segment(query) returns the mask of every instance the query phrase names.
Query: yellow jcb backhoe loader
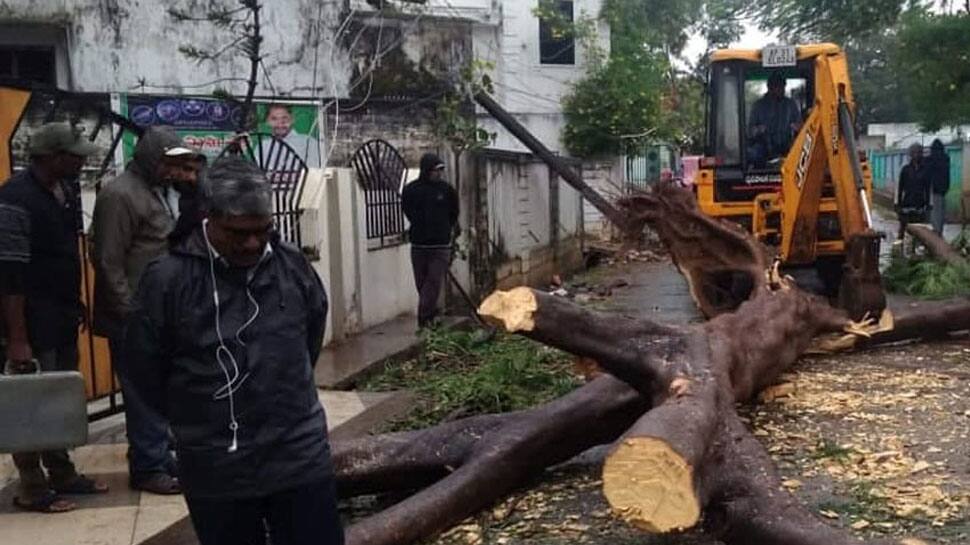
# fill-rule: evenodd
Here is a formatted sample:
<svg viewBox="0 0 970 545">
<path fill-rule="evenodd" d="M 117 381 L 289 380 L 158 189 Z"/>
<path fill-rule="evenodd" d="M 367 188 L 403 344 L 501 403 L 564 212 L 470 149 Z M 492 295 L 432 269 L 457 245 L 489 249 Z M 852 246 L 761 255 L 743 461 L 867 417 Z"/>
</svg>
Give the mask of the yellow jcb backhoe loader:
<svg viewBox="0 0 970 545">
<path fill-rule="evenodd" d="M 871 207 L 872 176 L 865 157 L 857 151 L 854 122 L 855 108 L 845 54 L 837 44 L 820 44 L 799 46 L 773 46 L 758 50 L 727 49 L 715 51 L 711 58 L 707 112 L 707 149 L 694 183 L 700 207 L 708 215 L 733 220 L 750 230 L 760 240 L 776 249 L 784 267 L 814 267 L 830 295 L 838 297 L 838 304 L 858 320 L 867 313 L 878 319 L 886 304 L 878 267 L 880 236 L 873 230 Z"/>
</svg>

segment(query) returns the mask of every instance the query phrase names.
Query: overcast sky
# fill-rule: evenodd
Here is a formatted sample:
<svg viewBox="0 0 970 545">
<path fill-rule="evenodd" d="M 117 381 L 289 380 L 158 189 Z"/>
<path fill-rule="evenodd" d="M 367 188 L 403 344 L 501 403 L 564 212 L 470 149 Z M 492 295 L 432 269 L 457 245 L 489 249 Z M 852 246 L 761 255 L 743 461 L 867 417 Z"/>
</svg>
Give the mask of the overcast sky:
<svg viewBox="0 0 970 545">
<path fill-rule="evenodd" d="M 744 22 L 744 33 L 738 41 L 732 43 L 730 47 L 737 48 L 743 48 L 760 49 L 766 45 L 770 44 L 777 41 L 777 36 L 767 34 L 759 29 L 755 24 L 748 22 Z M 695 35 L 688 43 L 684 52 L 687 59 L 694 61 L 705 51 L 706 43 L 701 37 Z"/>
</svg>

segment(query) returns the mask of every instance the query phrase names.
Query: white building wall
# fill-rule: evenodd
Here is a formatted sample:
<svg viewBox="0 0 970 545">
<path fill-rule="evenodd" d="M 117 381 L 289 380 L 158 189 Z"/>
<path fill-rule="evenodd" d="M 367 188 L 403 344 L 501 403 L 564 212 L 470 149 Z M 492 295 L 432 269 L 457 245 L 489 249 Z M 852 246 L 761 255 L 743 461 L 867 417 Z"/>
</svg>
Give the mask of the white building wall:
<svg viewBox="0 0 970 545">
<path fill-rule="evenodd" d="M 316 249 L 320 258 L 312 264 L 323 281 L 329 297 L 330 306 L 325 344 L 338 341 L 401 315 L 415 313 L 418 303 L 410 261 L 410 244 L 369 250 L 366 235 L 364 198 L 353 170 L 345 168 L 330 168 L 325 171 L 313 169 L 309 172 L 301 204 L 305 211 L 301 223 L 304 245 Z"/>
<path fill-rule="evenodd" d="M 168 13 L 167 8 L 195 6 L 201 16 L 203 2 L 183 0 L 160 2 L 125 0 L 4 0 L 0 5 L 0 43 L 34 43 L 44 33 L 53 35 L 46 42 L 67 49 L 67 66 L 59 69 L 58 86 L 80 91 L 101 92 L 211 93 L 216 85 L 239 94 L 245 93 L 245 82 L 233 80 L 211 83 L 224 78 L 247 78 L 250 64 L 238 55 L 227 55 L 214 62 L 197 63 L 179 52 L 179 46 L 190 45 L 203 50 L 216 51 L 234 39 L 229 31 L 216 28 L 208 22 L 176 22 Z M 269 79 L 261 72 L 257 95 L 342 95 L 347 88 L 347 59 L 339 50 L 331 50 L 334 32 L 339 22 L 340 3 L 309 0 L 275 0 L 262 3 L 263 55 Z M 317 59 L 316 89 L 314 93 L 314 63 Z M 29 27 L 30 22 L 39 25 L 42 32 Z"/>
<path fill-rule="evenodd" d="M 532 12 L 538 5 L 538 0 L 428 0 L 427 4 L 413 7 L 400 4 L 401 8 L 421 17 L 457 17 L 473 21 L 473 46 L 476 59 L 493 63 L 495 67 L 492 77 L 496 99 L 542 142 L 554 151 L 566 154 L 560 139 L 564 123 L 561 101 L 573 84 L 587 73 L 589 56 L 582 46 L 577 43 L 576 64 L 569 66 L 542 64 L 540 60 L 539 39 L 539 20 Z M 481 124 L 486 129 L 497 134 L 497 140 L 489 147 L 508 151 L 529 152 L 521 144 L 483 110 L 479 110 Z M 602 4 L 602 0 L 574 0 L 574 17 L 598 18 Z M 609 27 L 600 21 L 598 29 L 599 46 L 607 53 L 609 49 Z M 352 0 L 351 6 L 361 11 L 375 11 L 363 0 Z"/>
</svg>

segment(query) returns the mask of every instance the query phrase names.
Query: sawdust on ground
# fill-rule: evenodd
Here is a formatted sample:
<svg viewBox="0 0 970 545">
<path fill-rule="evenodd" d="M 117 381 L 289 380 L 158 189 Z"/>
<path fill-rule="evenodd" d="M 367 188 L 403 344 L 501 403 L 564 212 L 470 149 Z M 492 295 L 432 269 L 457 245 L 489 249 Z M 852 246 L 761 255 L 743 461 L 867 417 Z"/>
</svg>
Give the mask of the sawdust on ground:
<svg viewBox="0 0 970 545">
<path fill-rule="evenodd" d="M 741 412 L 773 457 L 784 477 L 784 485 L 831 525 L 844 527 L 861 537 L 920 537 L 936 543 L 965 543 L 970 541 L 970 448 L 967 438 L 970 421 L 970 338 L 948 342 L 890 347 L 851 355 L 806 358 L 775 392 L 779 397 Z M 612 518 L 599 487 L 601 450 L 597 455 L 549 472 L 535 483 L 428 543 L 436 545 L 559 545 L 571 544 L 718 545 L 717 541 L 696 532 L 675 536 L 648 536 Z"/>
</svg>

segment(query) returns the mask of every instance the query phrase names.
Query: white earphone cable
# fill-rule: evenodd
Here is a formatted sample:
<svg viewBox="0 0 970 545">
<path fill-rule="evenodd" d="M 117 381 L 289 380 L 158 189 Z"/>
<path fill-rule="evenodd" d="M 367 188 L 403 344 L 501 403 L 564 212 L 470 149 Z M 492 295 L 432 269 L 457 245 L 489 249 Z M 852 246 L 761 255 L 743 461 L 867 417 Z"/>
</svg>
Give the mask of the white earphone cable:
<svg viewBox="0 0 970 545">
<path fill-rule="evenodd" d="M 241 376 L 237 361 L 225 343 L 221 327 L 221 312 L 215 267 L 215 253 L 208 236 L 207 228 L 208 220 L 203 220 L 203 234 L 207 247 L 209 260 L 210 278 L 212 284 L 215 313 L 215 327 L 219 345 L 215 354 L 216 360 L 224 374 L 226 381 L 226 385 L 218 389 L 213 395 L 213 400 L 218 401 L 228 399 L 230 418 L 229 428 L 232 434 L 231 442 L 226 451 L 232 453 L 238 449 L 238 432 L 239 426 L 235 412 L 234 393 L 240 389 L 242 385 L 249 376 L 248 372 Z M 255 310 L 253 314 L 240 328 L 235 335 L 236 339 L 242 346 L 246 346 L 241 337 L 242 332 L 253 324 L 260 312 L 260 308 L 247 285 L 246 293 Z M 229 370 L 230 365 L 233 371 L 231 376 Z"/>
</svg>

